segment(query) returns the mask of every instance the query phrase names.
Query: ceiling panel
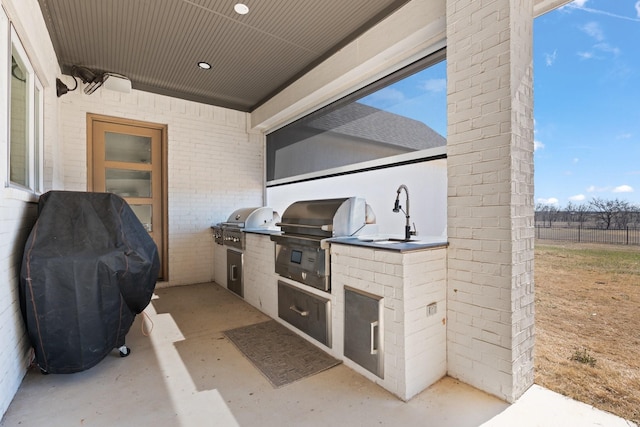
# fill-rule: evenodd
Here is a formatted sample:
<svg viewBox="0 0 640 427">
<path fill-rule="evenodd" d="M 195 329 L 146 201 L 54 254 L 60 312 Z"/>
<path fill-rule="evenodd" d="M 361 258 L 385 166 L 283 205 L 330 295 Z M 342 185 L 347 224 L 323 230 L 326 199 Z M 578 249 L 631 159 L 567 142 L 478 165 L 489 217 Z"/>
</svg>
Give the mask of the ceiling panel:
<svg viewBox="0 0 640 427">
<path fill-rule="evenodd" d="M 68 74 L 72 66 L 83 66 L 98 72 L 112 72 L 125 75 L 130 79 L 134 88 L 246 111 L 250 111 L 303 73 L 404 4 L 409 0 L 245 0 L 251 11 L 246 15 L 238 15 L 232 10 L 236 1 L 220 0 L 39 0 L 62 71 Z M 201 70 L 196 65 L 198 61 L 207 61 L 214 67 L 210 70 Z"/>
</svg>

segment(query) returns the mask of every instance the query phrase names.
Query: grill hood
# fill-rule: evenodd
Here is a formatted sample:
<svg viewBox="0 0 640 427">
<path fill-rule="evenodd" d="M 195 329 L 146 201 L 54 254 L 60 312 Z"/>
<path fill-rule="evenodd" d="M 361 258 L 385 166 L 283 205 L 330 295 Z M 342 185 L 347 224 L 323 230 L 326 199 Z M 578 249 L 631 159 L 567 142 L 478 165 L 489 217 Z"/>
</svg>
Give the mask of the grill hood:
<svg viewBox="0 0 640 427">
<path fill-rule="evenodd" d="M 258 229 L 273 228 L 274 224 L 274 212 L 272 208 L 268 207 L 250 207 L 238 209 L 231 213 L 226 222 L 221 223 L 221 226 L 226 227 L 230 227 L 241 228 L 247 230 Z"/>
<path fill-rule="evenodd" d="M 371 209 L 364 199 L 355 197 L 299 201 L 291 204 L 282 215 L 282 222 L 278 224 L 285 235 L 315 236 L 322 239 L 327 238 L 349 236 L 357 234 L 367 225 L 376 222 Z"/>
</svg>

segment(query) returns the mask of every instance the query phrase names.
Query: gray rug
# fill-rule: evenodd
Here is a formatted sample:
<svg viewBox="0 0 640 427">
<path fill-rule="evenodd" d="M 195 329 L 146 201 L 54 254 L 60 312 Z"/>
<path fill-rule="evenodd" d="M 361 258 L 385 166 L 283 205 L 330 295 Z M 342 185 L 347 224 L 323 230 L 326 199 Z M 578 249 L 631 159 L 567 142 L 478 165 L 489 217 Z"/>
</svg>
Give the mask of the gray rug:
<svg viewBox="0 0 640 427">
<path fill-rule="evenodd" d="M 276 388 L 283 386 L 325 370 L 342 363 L 274 320 L 264 322 L 225 331 L 223 332 L 236 346 L 269 381 Z"/>
</svg>

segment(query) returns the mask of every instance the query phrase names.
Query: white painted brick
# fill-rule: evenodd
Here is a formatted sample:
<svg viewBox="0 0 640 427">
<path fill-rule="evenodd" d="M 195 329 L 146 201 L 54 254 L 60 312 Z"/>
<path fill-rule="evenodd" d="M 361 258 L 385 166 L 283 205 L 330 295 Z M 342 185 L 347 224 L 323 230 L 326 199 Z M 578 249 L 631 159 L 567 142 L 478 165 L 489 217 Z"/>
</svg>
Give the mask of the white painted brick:
<svg viewBox="0 0 640 427">
<path fill-rule="evenodd" d="M 222 278 L 214 269 L 221 264 L 214 262 L 214 243 L 210 233 L 210 226 L 226 219 L 233 210 L 242 207 L 262 205 L 263 168 L 263 146 L 261 140 L 258 144 L 255 136 L 250 137 L 246 130 L 247 114 L 149 93 L 133 91 L 133 95 L 124 101 L 105 95 L 109 91 L 98 91 L 90 96 L 75 91 L 66 95 L 61 110 L 62 122 L 74 124 L 68 127 L 63 126 L 65 189 L 86 190 L 86 112 L 168 124 L 168 138 L 169 284 L 182 284 L 206 282 Z M 213 116 L 220 120 L 210 120 Z"/>
<path fill-rule="evenodd" d="M 526 219 L 518 227 L 530 227 L 532 188 L 530 184 L 532 172 L 530 147 L 519 147 L 524 141 L 531 146 L 527 117 L 520 123 L 515 121 L 513 112 L 522 107 L 527 112 L 531 107 L 530 74 L 530 62 L 531 17 L 522 11 L 531 9 L 499 0 L 491 3 L 471 2 L 447 2 L 447 19 L 450 24 L 448 41 L 449 127 L 448 131 L 449 223 L 449 255 L 448 326 L 449 370 L 451 374 L 496 395 L 512 400 L 531 384 L 530 359 L 522 358 L 518 366 L 512 364 L 512 352 L 527 353 L 528 349 L 521 349 L 520 344 L 532 346 L 533 310 L 528 310 L 533 289 L 521 284 L 530 282 L 531 264 L 526 264 L 532 253 L 528 243 L 520 244 L 523 240 L 532 241 L 531 233 L 514 232 L 510 219 L 514 211 Z M 513 69 L 527 78 L 516 78 L 514 84 L 522 91 L 517 101 L 511 98 L 511 80 L 516 74 Z M 456 169 L 473 158 L 478 159 L 463 172 Z M 525 28 L 524 34 L 511 31 L 511 22 L 518 22 L 517 28 Z M 522 129 L 528 138 L 514 138 L 513 133 Z M 522 159 L 523 168 L 511 163 L 513 159 Z M 512 259 L 525 258 L 523 263 L 512 265 Z M 511 316 L 512 307 L 520 311 Z M 469 336 L 474 338 L 470 347 Z"/>
<path fill-rule="evenodd" d="M 3 344 L 0 348 L 0 400 L 0 411 L 4 413 L 20 383 L 26 371 L 30 345 L 28 341 L 20 310 L 18 289 L 19 285 L 18 280 L 22 258 L 22 253 L 14 254 L 14 248 L 22 248 L 36 218 L 36 205 L 11 198 L 7 191 L 0 190 L 0 224 L 1 228 L 0 239 L 0 340 Z"/>
</svg>

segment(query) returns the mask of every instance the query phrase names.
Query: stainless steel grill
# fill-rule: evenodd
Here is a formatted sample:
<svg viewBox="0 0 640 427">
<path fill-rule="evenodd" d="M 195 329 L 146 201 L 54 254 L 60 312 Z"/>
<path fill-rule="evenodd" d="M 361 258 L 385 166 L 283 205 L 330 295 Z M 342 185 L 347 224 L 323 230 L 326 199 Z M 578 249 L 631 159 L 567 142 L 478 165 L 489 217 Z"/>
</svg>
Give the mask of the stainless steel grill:
<svg viewBox="0 0 640 427">
<path fill-rule="evenodd" d="M 245 240 L 244 231 L 251 230 L 264 230 L 275 229 L 275 219 L 276 215 L 271 207 L 250 207 L 235 210 L 228 218 L 225 222 L 220 223 L 213 227 L 214 237 L 217 243 L 232 247 L 237 249 L 244 250 L 245 246 Z"/>
<path fill-rule="evenodd" d="M 239 209 L 235 211 L 228 217 L 227 221 L 212 226 L 213 234 L 216 243 L 220 245 L 224 245 L 228 247 L 226 252 L 227 276 L 227 289 L 244 298 L 243 273 L 243 251 L 245 248 L 245 231 L 252 230 L 271 230 L 276 228 L 275 224 L 277 215 L 272 208 L 266 207 L 253 207 Z"/>
<path fill-rule="evenodd" d="M 325 291 L 330 291 L 330 260 L 328 239 L 338 237 L 353 236 L 364 232 L 368 225 L 376 222 L 370 208 L 362 198 L 350 197 L 346 198 L 301 201 L 291 204 L 283 213 L 281 222 L 277 224 L 281 229 L 282 233 L 278 235 L 272 235 L 271 239 L 276 243 L 276 261 L 275 272 L 282 276 Z"/>
</svg>

